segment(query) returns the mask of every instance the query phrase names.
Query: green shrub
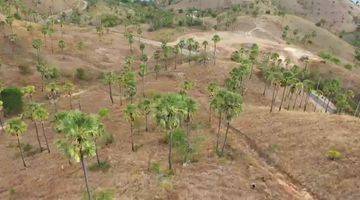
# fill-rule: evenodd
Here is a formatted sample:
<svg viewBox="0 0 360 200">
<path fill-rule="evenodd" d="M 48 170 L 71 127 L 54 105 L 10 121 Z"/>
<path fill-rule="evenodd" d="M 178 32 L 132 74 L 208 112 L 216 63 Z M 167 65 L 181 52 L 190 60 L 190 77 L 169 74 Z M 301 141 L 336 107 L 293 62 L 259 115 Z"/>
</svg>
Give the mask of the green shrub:
<svg viewBox="0 0 360 200">
<path fill-rule="evenodd" d="M 345 68 L 349 70 L 352 70 L 353 66 L 351 64 L 347 64 L 343 66 L 345 67 Z"/>
<path fill-rule="evenodd" d="M 18 88 L 13 87 L 11 88 L 7 88 L 1 91 L 0 96 L 0 100 L 4 101 L 3 102 L 3 106 L 5 115 L 10 115 L 19 114 L 22 112 L 23 108 L 23 101 L 22 97 L 23 95 L 20 89 Z"/>
<path fill-rule="evenodd" d="M 110 144 L 114 143 L 114 138 L 112 134 L 108 132 L 106 132 L 102 135 L 101 139 L 101 143 L 106 146 L 110 145 Z"/>
<path fill-rule="evenodd" d="M 110 14 L 106 14 L 101 16 L 101 22 L 103 26 L 108 28 L 110 27 L 114 27 L 120 24 L 120 19 L 115 15 Z"/>
<path fill-rule="evenodd" d="M 28 75 L 33 73 L 32 72 L 31 68 L 27 65 L 19 65 L 18 67 L 20 74 L 24 75 Z"/>
<path fill-rule="evenodd" d="M 106 190 L 93 192 L 92 197 L 93 200 L 111 200 L 115 199 L 115 194 L 113 190 L 110 190 L 108 189 Z M 86 200 L 90 199 L 88 198 L 88 194 L 86 193 L 83 194 L 83 199 Z"/>
<path fill-rule="evenodd" d="M 327 158 L 331 160 L 337 160 L 341 158 L 342 156 L 342 155 L 339 151 L 335 150 L 329 150 L 327 153 Z"/>
<path fill-rule="evenodd" d="M 89 170 L 92 171 L 101 171 L 105 172 L 109 170 L 111 166 L 107 161 L 102 161 L 98 164 L 97 162 L 89 166 Z"/>
<path fill-rule="evenodd" d="M 75 72 L 75 77 L 80 80 L 87 80 L 87 75 L 84 68 L 77 68 Z"/>
<path fill-rule="evenodd" d="M 153 173 L 160 174 L 161 174 L 161 168 L 159 163 L 152 163 L 150 167 L 150 169 Z"/>
</svg>

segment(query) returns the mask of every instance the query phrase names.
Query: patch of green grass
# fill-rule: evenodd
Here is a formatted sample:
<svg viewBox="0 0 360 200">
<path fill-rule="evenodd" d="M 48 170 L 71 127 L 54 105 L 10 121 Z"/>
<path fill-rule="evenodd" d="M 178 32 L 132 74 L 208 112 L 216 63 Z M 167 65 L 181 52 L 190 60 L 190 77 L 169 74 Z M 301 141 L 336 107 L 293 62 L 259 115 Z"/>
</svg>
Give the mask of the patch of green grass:
<svg viewBox="0 0 360 200">
<path fill-rule="evenodd" d="M 157 174 L 161 174 L 162 170 L 161 171 L 161 167 L 159 163 L 155 162 L 156 163 L 152 163 L 150 167 L 150 171 Z"/>
<path fill-rule="evenodd" d="M 338 160 L 342 158 L 342 156 L 341 152 L 340 152 L 336 150 L 329 150 L 326 155 L 328 159 L 335 161 L 333 160 Z"/>
<path fill-rule="evenodd" d="M 106 161 L 102 161 L 98 164 L 97 162 L 89 166 L 88 169 L 91 171 L 98 171 L 107 172 L 110 168 L 111 167 L 110 163 L 109 163 Z"/>
<path fill-rule="evenodd" d="M 340 65 L 341 63 L 340 59 L 331 54 L 332 53 L 326 52 L 322 52 L 318 55 L 325 60 L 326 60 L 335 64 Z"/>
</svg>

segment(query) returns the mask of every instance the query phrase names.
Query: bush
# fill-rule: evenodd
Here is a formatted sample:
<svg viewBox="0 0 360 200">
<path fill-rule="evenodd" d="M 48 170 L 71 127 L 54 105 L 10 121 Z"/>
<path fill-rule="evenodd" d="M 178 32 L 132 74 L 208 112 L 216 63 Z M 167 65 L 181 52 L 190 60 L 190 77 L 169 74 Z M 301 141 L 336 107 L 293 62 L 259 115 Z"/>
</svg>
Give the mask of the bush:
<svg viewBox="0 0 360 200">
<path fill-rule="evenodd" d="M 120 19 L 115 15 L 110 14 L 106 14 L 101 17 L 101 22 L 103 26 L 108 28 L 110 27 L 114 27 L 120 24 Z"/>
<path fill-rule="evenodd" d="M 89 166 L 89 170 L 92 171 L 101 171 L 105 172 L 109 170 L 111 166 L 107 161 L 100 161 L 99 165 L 97 162 Z"/>
<path fill-rule="evenodd" d="M 19 114 L 22 112 L 23 108 L 23 101 L 22 97 L 23 95 L 20 89 L 18 88 L 12 87 L 14 88 L 7 88 L 1 91 L 0 96 L 0 100 L 4 101 L 3 102 L 3 106 L 5 115 L 10 115 Z"/>
<path fill-rule="evenodd" d="M 337 160 L 341 158 L 342 156 L 342 155 L 339 151 L 335 150 L 329 150 L 327 153 L 327 158 L 331 160 Z"/>
<path fill-rule="evenodd" d="M 27 65 L 19 65 L 18 67 L 20 74 L 24 75 L 28 75 L 33 73 L 32 72 L 31 68 Z"/>
<path fill-rule="evenodd" d="M 352 70 L 353 66 L 351 64 L 347 64 L 343 66 L 345 67 L 345 68 L 349 70 Z"/>
<path fill-rule="evenodd" d="M 86 80 L 87 78 L 87 76 L 85 70 L 82 68 L 77 68 L 75 72 L 75 77 L 80 80 Z"/>
</svg>

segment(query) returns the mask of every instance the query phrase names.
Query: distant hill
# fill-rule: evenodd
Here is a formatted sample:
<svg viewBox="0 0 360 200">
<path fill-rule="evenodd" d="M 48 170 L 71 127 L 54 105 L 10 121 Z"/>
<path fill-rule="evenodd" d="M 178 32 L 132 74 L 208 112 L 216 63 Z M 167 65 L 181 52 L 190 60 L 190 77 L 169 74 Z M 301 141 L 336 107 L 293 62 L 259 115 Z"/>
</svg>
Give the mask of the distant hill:
<svg viewBox="0 0 360 200">
<path fill-rule="evenodd" d="M 348 32 L 356 30 L 360 25 L 360 7 L 348 0 L 276 0 L 272 1 L 268 0 L 263 0 L 262 3 L 270 8 L 270 7 L 285 11 L 285 12 L 297 15 L 305 18 L 315 23 L 319 23 L 324 27 L 334 32 L 338 33 L 343 31 Z M 176 9 L 193 7 L 206 9 L 209 8 L 226 8 L 238 4 L 244 4 L 253 3 L 256 7 L 257 3 L 252 0 L 181 0 L 176 2 L 170 6 Z"/>
</svg>

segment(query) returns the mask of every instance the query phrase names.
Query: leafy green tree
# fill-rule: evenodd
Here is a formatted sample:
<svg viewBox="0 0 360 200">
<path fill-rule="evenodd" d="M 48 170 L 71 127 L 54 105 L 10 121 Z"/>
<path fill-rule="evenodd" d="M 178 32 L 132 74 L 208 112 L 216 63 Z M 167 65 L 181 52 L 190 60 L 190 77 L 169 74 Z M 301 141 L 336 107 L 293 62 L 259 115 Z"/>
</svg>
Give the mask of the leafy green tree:
<svg viewBox="0 0 360 200">
<path fill-rule="evenodd" d="M 28 127 L 26 123 L 19 117 L 15 117 L 17 118 L 10 119 L 7 124 L 5 128 L 5 132 L 10 135 L 12 136 L 16 136 L 18 144 L 18 146 L 21 156 L 24 167 L 27 167 L 25 161 L 22 148 L 21 146 L 20 139 L 19 137 L 25 133 L 27 131 Z"/>
<path fill-rule="evenodd" d="M 116 74 L 113 72 L 108 72 L 106 73 L 105 73 L 102 80 L 104 84 L 108 86 L 109 90 L 109 95 L 112 105 L 114 102 L 112 90 L 112 87 L 115 82 L 116 82 L 117 78 Z"/>
<path fill-rule="evenodd" d="M 168 160 L 169 170 L 173 170 L 172 163 L 172 158 L 173 136 L 173 131 L 180 127 L 181 121 L 186 114 L 186 110 L 184 104 L 185 104 L 183 96 L 180 94 L 167 94 L 165 95 L 160 97 L 157 101 L 155 107 L 155 118 L 158 125 L 159 125 L 167 131 L 169 136 L 169 147 Z"/>
<path fill-rule="evenodd" d="M 45 107 L 43 106 L 36 106 L 33 112 L 33 116 L 34 120 L 40 123 L 42 128 L 42 132 L 45 139 L 46 145 L 48 152 L 49 153 L 50 153 L 50 149 L 48 141 L 45 130 L 45 128 L 44 124 L 47 119 L 48 121 L 49 115 L 49 114 Z"/>
<path fill-rule="evenodd" d="M 41 39 L 35 39 L 32 41 L 32 45 L 35 50 L 36 48 L 37 60 L 39 64 L 40 62 L 40 52 L 43 45 L 43 43 Z"/>
<path fill-rule="evenodd" d="M 224 101 L 226 93 L 226 90 L 222 89 L 219 89 L 216 93 L 212 100 L 210 104 L 212 108 L 218 115 L 218 124 L 217 137 L 216 146 L 216 150 L 218 150 L 220 139 L 221 124 L 223 119 L 224 107 L 225 102 Z"/>
<path fill-rule="evenodd" d="M 134 123 L 136 119 L 139 115 L 138 107 L 133 104 L 129 104 L 124 112 L 124 115 L 126 119 L 130 124 L 130 129 L 131 147 L 132 151 L 135 152 L 134 135 L 133 131 L 134 125 Z"/>
<path fill-rule="evenodd" d="M 77 162 L 81 162 L 83 172 L 88 196 L 88 199 L 92 199 L 89 186 L 88 179 L 88 173 L 86 165 L 86 158 L 89 157 L 90 158 L 96 156 L 94 137 L 97 134 L 99 126 L 99 121 L 96 117 L 83 113 L 79 111 L 68 111 L 66 112 L 58 113 L 55 118 L 55 127 L 58 133 L 62 135 L 62 138 L 56 141 L 57 147 L 64 152 L 65 156 L 74 160 Z"/>
<path fill-rule="evenodd" d="M 217 35 L 217 34 L 213 36 L 212 40 L 214 44 L 214 54 L 213 52 L 214 60 L 214 66 L 216 63 L 216 57 L 217 43 L 220 42 L 221 39 L 219 35 Z"/>
<path fill-rule="evenodd" d="M 5 115 L 8 115 L 19 114 L 22 112 L 23 108 L 23 101 L 22 97 L 23 95 L 22 91 L 18 88 L 4 88 L 0 93 L 0 99 L 3 103 L 3 106 Z"/>
<path fill-rule="evenodd" d="M 327 96 L 328 100 L 326 107 L 325 113 L 326 112 L 327 114 L 330 104 L 331 100 L 333 100 L 335 98 L 339 91 L 341 87 L 341 85 L 340 81 L 336 79 L 331 79 L 333 80 L 328 80 L 325 82 L 323 90 L 325 95 Z"/>
</svg>

